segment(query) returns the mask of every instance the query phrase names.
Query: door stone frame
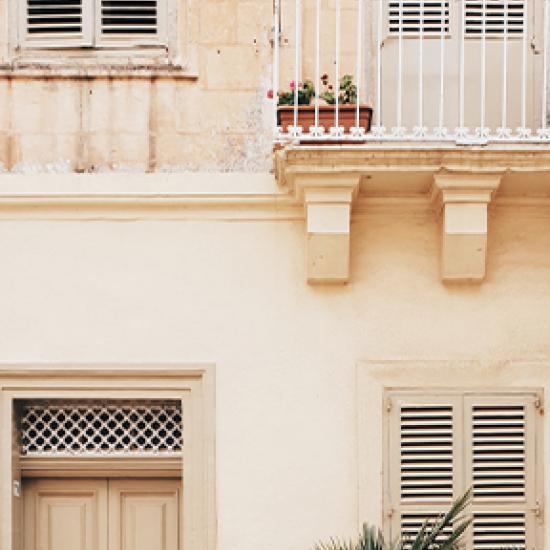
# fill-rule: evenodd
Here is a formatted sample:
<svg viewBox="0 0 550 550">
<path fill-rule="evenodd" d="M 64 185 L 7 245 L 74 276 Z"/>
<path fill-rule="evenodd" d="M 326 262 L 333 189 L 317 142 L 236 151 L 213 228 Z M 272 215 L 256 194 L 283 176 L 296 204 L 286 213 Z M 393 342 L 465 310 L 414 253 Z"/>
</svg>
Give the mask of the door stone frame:
<svg viewBox="0 0 550 550">
<path fill-rule="evenodd" d="M 182 478 L 182 517 L 183 549 L 188 550 L 214 550 L 216 543 L 215 434 L 215 364 L 137 364 L 133 363 L 70 364 L 0 364 L 0 550 L 20 550 L 22 546 L 21 530 L 22 526 L 21 497 L 16 494 L 21 487 L 18 445 L 15 436 L 14 401 L 21 399 L 181 399 L 184 422 L 185 445 Z"/>
</svg>

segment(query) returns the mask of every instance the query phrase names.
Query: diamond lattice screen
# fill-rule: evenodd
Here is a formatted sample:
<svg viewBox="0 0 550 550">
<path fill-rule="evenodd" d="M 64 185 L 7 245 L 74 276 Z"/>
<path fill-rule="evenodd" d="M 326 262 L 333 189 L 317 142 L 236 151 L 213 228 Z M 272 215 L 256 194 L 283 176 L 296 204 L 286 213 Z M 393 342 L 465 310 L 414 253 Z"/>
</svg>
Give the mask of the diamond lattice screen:
<svg viewBox="0 0 550 550">
<path fill-rule="evenodd" d="M 181 404 L 177 402 L 134 403 L 120 402 L 60 403 L 50 402 L 27 404 L 23 406 L 20 417 L 21 431 L 21 451 L 23 455 L 64 454 L 151 453 L 181 452 L 183 444 L 183 437 Z"/>
</svg>

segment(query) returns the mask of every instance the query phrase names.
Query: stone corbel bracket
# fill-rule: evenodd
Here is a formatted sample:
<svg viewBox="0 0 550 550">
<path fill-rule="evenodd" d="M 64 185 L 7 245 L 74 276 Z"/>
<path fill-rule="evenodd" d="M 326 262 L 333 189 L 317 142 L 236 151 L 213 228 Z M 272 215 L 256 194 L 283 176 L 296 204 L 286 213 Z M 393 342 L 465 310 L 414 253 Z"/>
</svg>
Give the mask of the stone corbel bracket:
<svg viewBox="0 0 550 550">
<path fill-rule="evenodd" d="M 356 174 L 305 175 L 295 176 L 295 188 L 296 198 L 304 204 L 306 215 L 307 241 L 307 281 L 311 284 L 342 284 L 348 282 L 350 270 L 350 225 L 352 202 L 358 193 L 360 177 Z"/>
<path fill-rule="evenodd" d="M 488 219 L 488 206 L 499 186 L 504 173 L 442 173 L 434 175 L 432 196 L 438 210 L 443 213 L 442 236 L 441 276 L 444 282 L 480 282 L 485 278 L 486 270 Z"/>
</svg>

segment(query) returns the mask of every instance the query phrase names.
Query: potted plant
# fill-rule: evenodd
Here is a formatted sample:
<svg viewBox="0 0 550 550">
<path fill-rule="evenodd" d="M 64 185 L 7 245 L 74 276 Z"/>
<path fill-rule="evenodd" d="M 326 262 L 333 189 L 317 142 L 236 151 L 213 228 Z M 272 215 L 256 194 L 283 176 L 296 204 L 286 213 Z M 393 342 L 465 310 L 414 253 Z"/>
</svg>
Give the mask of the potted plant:
<svg viewBox="0 0 550 550">
<path fill-rule="evenodd" d="M 292 80 L 289 85 L 289 90 L 278 92 L 278 124 L 286 134 L 290 127 L 294 126 L 295 104 L 297 98 L 297 124 L 302 127 L 304 132 L 308 132 L 310 127 L 315 126 L 315 103 L 316 91 L 312 80 L 297 83 Z M 338 126 L 344 128 L 344 132 L 350 132 L 351 128 L 356 126 L 357 118 L 357 88 L 353 81 L 353 75 L 346 74 L 340 78 L 338 92 Z M 318 124 L 323 127 L 328 134 L 330 127 L 335 127 L 336 119 L 336 92 L 333 85 L 329 81 L 328 75 L 324 74 L 321 78 L 322 89 L 319 93 Z M 372 108 L 365 105 L 359 105 L 359 126 L 363 128 L 368 132 L 370 128 L 372 116 Z M 267 97 L 273 97 L 273 92 L 269 91 Z"/>
</svg>

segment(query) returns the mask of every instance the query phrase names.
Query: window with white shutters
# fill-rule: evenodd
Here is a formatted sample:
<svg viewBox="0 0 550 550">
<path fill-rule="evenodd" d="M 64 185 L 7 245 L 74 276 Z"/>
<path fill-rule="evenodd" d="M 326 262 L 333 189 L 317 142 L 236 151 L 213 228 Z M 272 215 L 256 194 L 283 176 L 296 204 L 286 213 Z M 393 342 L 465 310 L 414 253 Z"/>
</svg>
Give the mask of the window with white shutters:
<svg viewBox="0 0 550 550">
<path fill-rule="evenodd" d="M 389 30 L 391 34 L 399 34 L 401 29 L 402 34 L 418 34 L 422 32 L 427 35 L 434 34 L 449 33 L 449 0 L 389 0 Z"/>
<path fill-rule="evenodd" d="M 468 550 L 500 550 L 507 547 L 522 550 L 536 548 L 538 531 L 540 527 L 540 490 L 541 480 L 537 478 L 542 444 L 538 427 L 540 399 L 537 393 L 478 394 L 470 392 L 424 393 L 400 391 L 388 393 L 388 444 L 385 476 L 388 499 L 386 505 L 391 537 L 403 536 L 405 540 L 410 539 L 426 519 L 447 510 L 455 499 L 471 487 L 473 495 L 469 513 L 474 519 L 464 538 Z"/>
<path fill-rule="evenodd" d="M 166 8 L 165 3 L 169 0 L 19 0 L 22 2 L 21 33 L 23 44 L 30 47 L 92 47 L 162 45 L 166 44 L 165 27 Z"/>
<path fill-rule="evenodd" d="M 465 0 L 465 31 L 467 35 L 481 35 L 485 32 L 486 35 L 501 35 L 505 33 L 512 35 L 523 35 L 525 4 L 528 0 Z"/>
</svg>

